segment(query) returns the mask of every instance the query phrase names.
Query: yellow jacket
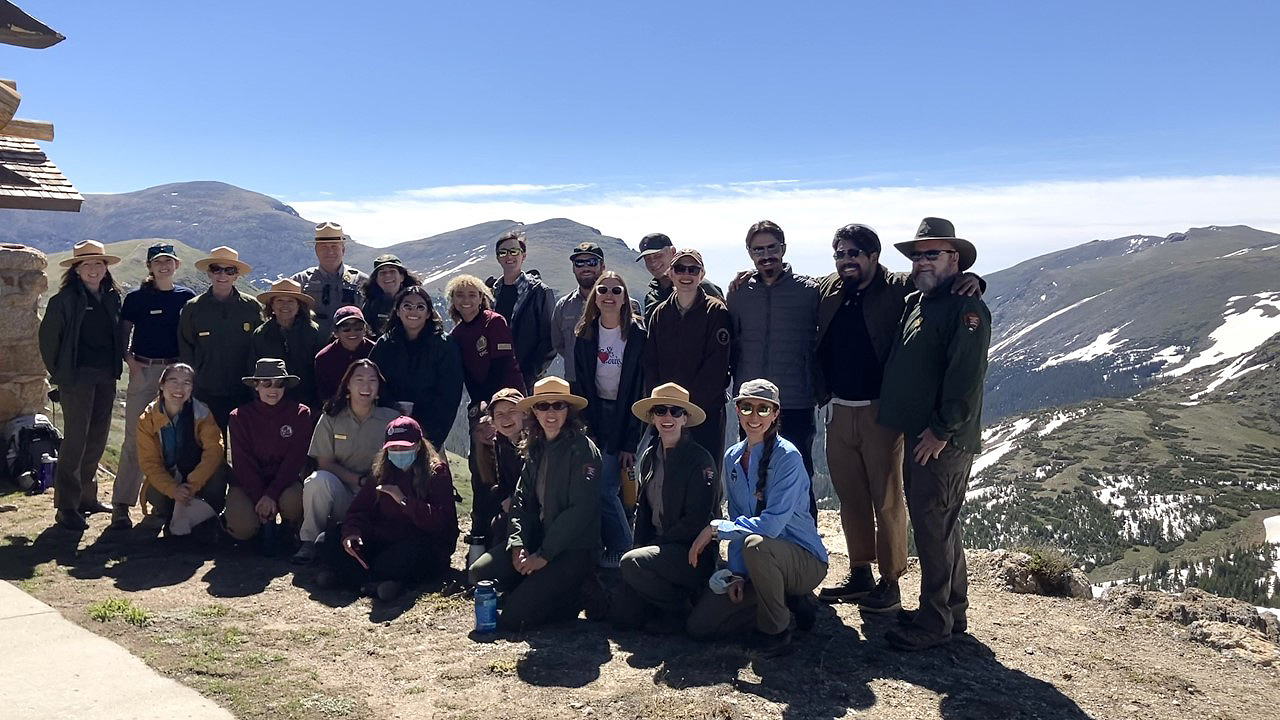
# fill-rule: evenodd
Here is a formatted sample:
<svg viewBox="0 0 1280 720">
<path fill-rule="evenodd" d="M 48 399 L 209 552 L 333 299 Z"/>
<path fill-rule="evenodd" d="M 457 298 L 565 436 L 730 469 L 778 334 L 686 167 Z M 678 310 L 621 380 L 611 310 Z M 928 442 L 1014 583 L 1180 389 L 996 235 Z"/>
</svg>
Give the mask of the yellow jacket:
<svg viewBox="0 0 1280 720">
<path fill-rule="evenodd" d="M 171 422 L 164 410 L 162 400 L 158 399 L 150 402 L 138 420 L 136 438 L 137 460 L 145 480 L 140 495 L 140 501 L 144 500 L 147 485 L 153 487 L 165 496 L 173 498 L 178 484 L 165 465 L 160 431 Z M 209 480 L 224 462 L 225 458 L 221 431 L 207 406 L 194 398 L 195 437 L 202 450 L 200 461 L 185 479 L 193 491 L 199 491 Z"/>
</svg>

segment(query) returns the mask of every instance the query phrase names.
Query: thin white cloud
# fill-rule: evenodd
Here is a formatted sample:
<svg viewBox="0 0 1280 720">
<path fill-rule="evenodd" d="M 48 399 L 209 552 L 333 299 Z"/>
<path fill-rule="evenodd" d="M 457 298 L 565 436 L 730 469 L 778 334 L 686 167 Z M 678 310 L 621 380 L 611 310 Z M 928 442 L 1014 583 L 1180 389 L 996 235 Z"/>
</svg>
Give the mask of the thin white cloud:
<svg viewBox="0 0 1280 720">
<path fill-rule="evenodd" d="M 581 191 L 592 186 L 587 184 L 466 184 L 468 185 L 440 186 L 405 190 L 395 193 L 399 196 L 422 199 L 458 199 L 508 197 Z"/>
<path fill-rule="evenodd" d="M 835 229 L 852 221 L 874 226 L 884 243 L 883 262 L 895 270 L 908 266 L 891 243 L 909 239 L 923 216 L 939 216 L 953 220 L 960 235 L 974 242 L 980 252 L 975 270 L 986 274 L 1041 254 L 1095 240 L 1138 234 L 1161 235 L 1197 226 L 1242 224 L 1273 231 L 1280 229 L 1280 176 L 1210 176 L 1023 183 L 994 186 L 878 187 L 853 188 L 775 185 L 694 186 L 659 190 L 607 190 L 587 185 L 554 193 L 534 193 L 526 197 L 401 193 L 382 198 L 343 201 L 326 199 L 290 202 L 306 218 L 335 218 L 359 241 L 381 247 L 491 220 L 508 219 L 531 223 L 553 217 L 567 217 L 622 239 L 633 247 L 647 232 L 664 231 L 678 244 L 702 249 L 712 280 L 724 281 L 750 263 L 743 248 L 745 230 L 752 222 L 766 217 L 779 223 L 788 235 L 788 259 L 800 272 L 821 275 L 831 271 L 830 239 Z"/>
</svg>

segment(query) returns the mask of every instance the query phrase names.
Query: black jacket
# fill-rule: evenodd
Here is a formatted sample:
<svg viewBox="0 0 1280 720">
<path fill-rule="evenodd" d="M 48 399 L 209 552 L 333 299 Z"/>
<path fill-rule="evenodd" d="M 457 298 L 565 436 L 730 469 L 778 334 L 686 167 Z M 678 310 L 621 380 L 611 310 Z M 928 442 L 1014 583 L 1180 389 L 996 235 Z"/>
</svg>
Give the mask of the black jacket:
<svg viewBox="0 0 1280 720">
<path fill-rule="evenodd" d="M 575 369 L 575 380 L 571 385 L 571 392 L 587 399 L 588 404 L 582 413 L 582 418 L 602 453 L 615 454 L 621 451 L 631 452 L 638 445 L 643 426 L 642 422 L 631 413 L 631 405 L 643 396 L 643 358 L 647 334 L 639 320 L 633 317 L 631 326 L 628 330 L 615 409 L 611 417 L 605 417 L 595 383 L 599 330 L 599 324 L 594 322 L 585 335 L 576 338 L 573 354 Z"/>
<path fill-rule="evenodd" d="M 461 401 L 463 386 L 463 375 L 461 357 L 456 344 L 447 336 L 434 333 L 429 324 L 412 342 L 398 328 L 381 336 L 368 355 L 378 366 L 386 382 L 379 396 L 390 403 L 406 401 L 414 403 L 411 415 L 421 426 L 424 434 L 434 447 L 441 449 L 454 421 Z"/>
<path fill-rule="evenodd" d="M 514 341 L 515 353 L 522 377 L 527 385 L 526 391 L 531 392 L 534 383 L 541 378 L 556 355 L 552 342 L 552 313 L 556 302 L 555 291 L 543 283 L 538 275 L 525 272 L 517 280 L 517 296 L 509 325 Z M 486 283 L 496 299 L 502 282 L 502 277 L 489 277 Z"/>
<path fill-rule="evenodd" d="M 74 382 L 79 364 L 78 351 L 82 320 L 89 302 L 87 291 L 78 284 L 60 290 L 50 298 L 38 330 L 38 345 L 43 360 L 50 375 L 50 383 L 55 386 Z M 112 364 L 113 375 L 117 380 L 121 375 L 123 366 L 124 342 L 120 313 L 122 299 L 119 292 L 102 288 L 101 300 L 114 326 L 114 348 Z"/>
<path fill-rule="evenodd" d="M 633 543 L 635 547 L 666 544 L 691 545 L 698 535 L 716 515 L 718 510 L 718 465 L 706 450 L 691 439 L 686 433 L 673 449 L 667 451 L 662 492 L 663 513 L 661 530 L 655 528 L 652 520 L 653 510 L 648 498 L 648 487 L 654 476 L 657 453 L 662 451 L 661 442 L 655 435 L 653 441 L 642 453 L 637 463 L 638 490 Z M 698 566 L 709 574 L 715 568 L 719 545 L 714 542 L 709 544 Z"/>
</svg>

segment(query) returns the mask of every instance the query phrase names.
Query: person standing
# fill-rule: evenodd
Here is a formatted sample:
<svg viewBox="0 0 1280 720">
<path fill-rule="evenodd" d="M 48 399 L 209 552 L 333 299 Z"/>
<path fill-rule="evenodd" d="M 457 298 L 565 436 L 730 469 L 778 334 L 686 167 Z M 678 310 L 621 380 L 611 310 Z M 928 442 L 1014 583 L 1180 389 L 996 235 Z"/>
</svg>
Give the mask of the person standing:
<svg viewBox="0 0 1280 720">
<path fill-rule="evenodd" d="M 301 290 L 313 298 L 315 319 L 323 338 L 331 334 L 333 313 L 340 307 L 348 305 L 360 306 L 363 301 L 361 289 L 368 280 L 368 276 L 358 269 L 343 263 L 346 238 L 340 225 L 332 222 L 323 222 L 316 226 L 312 245 L 319 264 L 294 274 L 290 279 L 299 284 Z"/>
<path fill-rule="evenodd" d="M 726 390 L 729 383 L 729 365 L 731 334 L 731 318 L 723 303 L 708 294 L 701 285 L 706 270 L 699 251 L 687 248 L 675 252 L 670 271 L 675 291 L 656 308 L 649 323 L 645 354 L 645 386 L 651 388 L 664 383 L 674 383 L 689 390 L 691 400 L 707 415 L 707 421 L 691 431 L 693 438 L 713 457 L 723 457 L 724 443 Z"/>
<path fill-rule="evenodd" d="M 555 303 L 554 290 L 543 283 L 537 274 L 523 271 L 527 250 L 526 238 L 523 232 L 511 229 L 500 236 L 495 246 L 497 260 L 502 270 L 501 277 L 491 277 L 486 281 L 494 299 L 494 308 L 507 322 L 513 336 L 517 361 L 528 392 L 537 379 L 543 376 L 556 354 L 552 339 L 553 329 L 551 318 Z"/>
<path fill-rule="evenodd" d="M 981 411 L 991 329 L 990 311 L 980 298 L 951 293 L 959 274 L 973 265 L 977 252 L 971 241 L 956 237 L 953 224 L 943 218 L 924 218 L 913 240 L 894 244 L 912 263 L 911 279 L 918 290 L 910 295 L 885 367 L 878 421 L 903 433 L 906 445 L 903 463 L 905 493 L 921 567 L 919 609 L 914 613 L 899 613 L 900 627 L 885 634 L 892 647 L 904 650 L 918 650 L 942 644 L 967 628 L 967 577 L 960 514 L 974 457 L 981 447 Z"/>
<path fill-rule="evenodd" d="M 182 306 L 196 294 L 190 289 L 173 283 L 181 263 L 175 254 L 173 244 L 158 243 L 148 246 L 146 264 L 149 274 L 139 288 L 125 295 L 121 310 L 122 328 L 128 349 L 124 357 L 129 373 L 125 407 L 124 438 L 121 447 L 117 471 L 113 484 L 111 529 L 121 530 L 133 527 L 128 508 L 138 503 L 142 475 L 137 462 L 136 439 L 137 419 L 150 401 L 155 398 L 160 376 L 165 367 L 179 361 L 178 324 Z"/>
<path fill-rule="evenodd" d="M 75 244 L 71 257 L 61 261 L 60 266 L 66 268 L 59 291 L 50 298 L 38 330 L 39 350 L 63 410 L 63 436 L 55 479 L 55 523 L 68 530 L 82 531 L 88 527 L 83 514 L 113 511 L 97 498 L 96 471 L 107 442 L 117 382 L 122 372 L 124 347 L 121 318 L 121 295 L 108 267 L 121 259 L 106 253 L 103 244 L 89 239 Z"/>
<path fill-rule="evenodd" d="M 251 398 L 250 394 L 239 378 L 252 368 L 251 345 L 252 333 L 262 322 L 262 305 L 253 297 L 241 294 L 235 286 L 237 278 L 248 273 L 252 267 L 238 259 L 238 253 L 230 247 L 220 246 L 210 251 L 210 255 L 196 262 L 196 268 L 207 273 L 210 281 L 209 289 L 188 301 L 179 315 L 178 347 L 180 360 L 195 369 L 195 397 L 208 407 L 219 427 L 225 431 L 230 412 Z"/>
<path fill-rule="evenodd" d="M 386 330 L 387 322 L 393 312 L 393 300 L 400 290 L 413 285 L 421 284 L 419 278 L 405 268 L 398 257 L 392 254 L 384 254 L 376 257 L 372 271 L 361 289 L 363 299 L 362 312 L 370 328 L 370 334 L 375 339 Z"/>
<path fill-rule="evenodd" d="M 659 304 L 668 298 L 674 290 L 674 283 L 670 275 L 669 270 L 675 257 L 676 250 L 670 238 L 662 233 L 652 233 L 641 239 L 639 246 L 639 254 L 635 261 L 642 261 L 653 278 L 648 286 L 643 305 L 643 314 L 646 327 L 648 327 L 653 313 Z M 704 279 L 700 284 L 704 291 L 710 296 L 723 302 L 724 296 L 719 287 Z"/>
<path fill-rule="evenodd" d="M 582 316 L 586 299 L 598 280 L 606 270 L 604 251 L 597 243 L 586 241 L 576 245 L 570 255 L 570 260 L 578 288 L 557 300 L 552 315 L 552 339 L 555 352 L 559 354 L 564 364 L 564 378 L 572 384 L 576 381 L 576 371 L 574 365 L 574 351 L 577 327 Z M 640 317 L 640 307 L 638 302 L 631 298 L 634 314 Z"/>
<path fill-rule="evenodd" d="M 368 356 L 374 344 L 368 336 L 368 327 L 360 309 L 354 306 L 345 306 L 334 312 L 334 339 L 317 353 L 313 362 L 317 395 L 322 406 L 339 391 L 341 379 L 352 362 Z"/>
<path fill-rule="evenodd" d="M 315 357 L 324 344 L 323 336 L 313 317 L 311 307 L 314 301 L 310 296 L 302 292 L 300 286 L 291 279 L 280 279 L 273 283 L 270 290 L 256 296 L 263 307 L 263 323 L 251 333 L 250 356 L 256 360 L 263 358 L 278 358 L 284 361 L 290 373 L 299 379 L 291 383 L 286 393 L 287 398 L 304 404 L 313 411 L 319 412 L 320 404 L 315 385 L 314 368 Z"/>
</svg>

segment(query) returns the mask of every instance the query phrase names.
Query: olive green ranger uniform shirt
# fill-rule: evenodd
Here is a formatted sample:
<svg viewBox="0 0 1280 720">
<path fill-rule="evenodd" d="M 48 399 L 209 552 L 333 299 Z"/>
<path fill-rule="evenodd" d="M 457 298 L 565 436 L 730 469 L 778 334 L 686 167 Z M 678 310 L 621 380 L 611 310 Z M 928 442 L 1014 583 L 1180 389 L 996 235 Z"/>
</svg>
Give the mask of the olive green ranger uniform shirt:
<svg viewBox="0 0 1280 720">
<path fill-rule="evenodd" d="M 251 373 L 256 358 L 250 358 L 252 332 L 263 322 L 261 305 L 256 298 L 243 294 L 236 288 L 232 288 L 231 293 L 225 300 L 218 300 L 210 291 L 206 291 L 187 301 L 180 312 L 178 340 L 180 359 L 195 369 L 195 395 L 202 399 L 207 396 L 232 397 L 248 394 L 241 378 Z"/>
<path fill-rule="evenodd" d="M 926 296 L 917 291 L 907 297 L 905 310 L 885 367 L 878 420 L 880 424 L 903 431 L 908 448 L 914 447 L 914 439 L 926 428 L 931 428 L 934 435 L 961 450 L 975 454 L 980 451 L 981 411 L 992 317 L 985 303 L 979 298 L 951 294 L 952 278 Z"/>
</svg>

